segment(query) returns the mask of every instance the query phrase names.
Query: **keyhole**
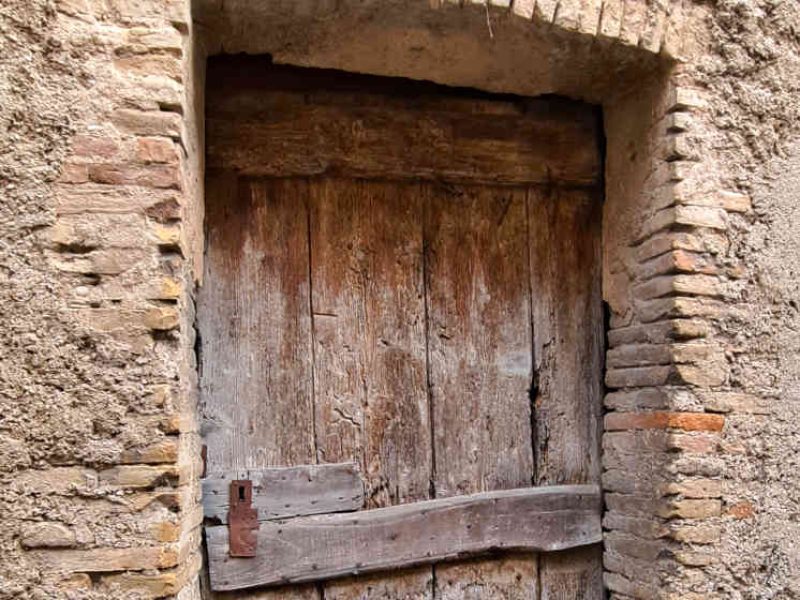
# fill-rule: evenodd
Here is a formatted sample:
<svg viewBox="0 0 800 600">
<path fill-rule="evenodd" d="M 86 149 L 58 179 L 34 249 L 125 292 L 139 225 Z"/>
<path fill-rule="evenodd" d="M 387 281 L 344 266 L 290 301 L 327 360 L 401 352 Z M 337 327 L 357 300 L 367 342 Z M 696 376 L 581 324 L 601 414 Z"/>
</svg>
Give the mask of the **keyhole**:
<svg viewBox="0 0 800 600">
<path fill-rule="evenodd" d="M 239 486 L 238 488 L 239 500 L 244 502 L 245 498 L 245 490 L 244 486 Z"/>
</svg>

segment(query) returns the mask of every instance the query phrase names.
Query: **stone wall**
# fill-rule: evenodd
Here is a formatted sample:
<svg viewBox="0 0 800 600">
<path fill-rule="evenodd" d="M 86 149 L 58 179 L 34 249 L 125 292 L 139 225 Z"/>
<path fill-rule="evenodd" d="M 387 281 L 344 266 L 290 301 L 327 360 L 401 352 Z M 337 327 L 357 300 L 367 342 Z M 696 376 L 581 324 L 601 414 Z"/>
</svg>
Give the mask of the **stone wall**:
<svg viewBox="0 0 800 600">
<path fill-rule="evenodd" d="M 286 62 L 409 76 L 525 94 L 555 92 L 603 103 L 608 140 L 604 287 L 610 311 L 603 483 L 606 493 L 606 583 L 615 598 L 800 598 L 800 470 L 800 343 L 798 203 L 800 184 L 800 6 L 797 0 L 543 1 L 492 2 L 492 8 L 421 2 L 196 2 L 197 32 L 186 0 L 9 0 L 0 5 L 0 430 L 0 598 L 114 598 L 195 597 L 200 566 L 199 438 L 195 422 L 194 318 L 192 297 L 202 246 L 202 105 L 204 53 L 223 49 L 270 53 Z M 248 21 L 246 10 L 263 11 Z"/>
</svg>

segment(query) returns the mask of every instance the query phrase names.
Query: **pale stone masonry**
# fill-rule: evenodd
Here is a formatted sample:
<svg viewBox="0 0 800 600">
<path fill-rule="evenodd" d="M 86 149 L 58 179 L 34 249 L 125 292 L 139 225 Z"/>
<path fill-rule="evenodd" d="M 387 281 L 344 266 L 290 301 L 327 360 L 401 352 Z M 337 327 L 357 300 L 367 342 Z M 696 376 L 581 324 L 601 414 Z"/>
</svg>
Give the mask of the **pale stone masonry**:
<svg viewBox="0 0 800 600">
<path fill-rule="evenodd" d="M 559 93 L 603 104 L 607 140 L 603 294 L 609 308 L 603 486 L 605 497 L 605 582 L 613 599 L 800 598 L 800 528 L 797 523 L 800 451 L 800 351 L 798 197 L 800 193 L 800 6 L 797 1 L 528 0 L 473 2 L 234 2 L 174 0 L 11 0 L 0 5 L 0 422 L 0 598 L 199 598 L 201 573 L 200 438 L 196 422 L 196 378 L 193 295 L 202 269 L 202 97 L 205 54 L 242 51 L 267 52 L 285 62 L 433 79 L 440 82 L 522 94 Z M 436 49 L 468 49 L 472 66 L 486 57 L 488 67 L 438 66 L 436 53 L 409 61 L 401 56 L 407 29 Z M 410 14 L 439 28 L 410 28 Z M 378 51 L 362 53 L 383 37 L 389 42 Z M 535 61 L 524 50 L 535 43 Z"/>
</svg>

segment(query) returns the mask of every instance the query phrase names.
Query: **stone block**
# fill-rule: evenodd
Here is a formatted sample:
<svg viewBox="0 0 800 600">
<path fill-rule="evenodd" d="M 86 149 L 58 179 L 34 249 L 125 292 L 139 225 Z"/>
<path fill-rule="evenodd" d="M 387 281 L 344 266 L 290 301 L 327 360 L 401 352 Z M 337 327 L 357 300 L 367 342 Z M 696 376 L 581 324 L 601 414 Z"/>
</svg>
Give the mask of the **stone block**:
<svg viewBox="0 0 800 600">
<path fill-rule="evenodd" d="M 606 363 L 608 368 L 633 367 L 638 366 L 661 365 L 669 364 L 672 359 L 672 350 L 670 345 L 666 344 L 629 344 L 610 349 L 607 353 L 607 359 Z"/>
<path fill-rule="evenodd" d="M 609 368 L 606 373 L 605 382 L 607 387 L 612 388 L 651 387 L 667 384 L 673 371 L 672 366 L 651 366 L 649 367 Z"/>
<path fill-rule="evenodd" d="M 692 433 L 688 434 L 678 433 L 671 433 L 667 438 L 668 450 L 701 454 L 710 454 L 719 451 L 720 439 L 719 435 L 703 433 Z"/>
<path fill-rule="evenodd" d="M 721 230 L 727 230 L 727 213 L 722 209 L 714 207 L 692 206 L 674 206 L 657 212 L 646 221 L 642 228 L 640 239 L 644 240 L 654 234 L 675 226 L 688 226 Z"/>
<path fill-rule="evenodd" d="M 70 548 L 76 546 L 76 537 L 73 531 L 67 526 L 61 523 L 51 522 L 40 522 L 25 526 L 21 533 L 20 540 L 23 547 L 28 548 Z"/>
<path fill-rule="evenodd" d="M 173 466 L 132 465 L 115 467 L 99 472 L 99 481 L 104 484 L 127 489 L 144 489 L 162 486 L 170 486 L 177 485 L 179 481 L 179 476 L 177 468 Z"/>
</svg>

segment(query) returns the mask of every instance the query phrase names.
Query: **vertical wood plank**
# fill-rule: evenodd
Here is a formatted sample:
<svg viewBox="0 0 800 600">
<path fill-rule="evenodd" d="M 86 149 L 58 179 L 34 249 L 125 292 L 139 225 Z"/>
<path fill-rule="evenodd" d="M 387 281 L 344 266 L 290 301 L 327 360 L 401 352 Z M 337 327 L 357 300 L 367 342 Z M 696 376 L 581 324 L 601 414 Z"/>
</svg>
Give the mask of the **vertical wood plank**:
<svg viewBox="0 0 800 600">
<path fill-rule="evenodd" d="M 312 300 L 314 336 L 314 377 L 317 448 L 320 462 L 358 461 L 366 483 L 367 509 L 429 498 L 431 470 L 430 423 L 426 385 L 425 312 L 423 294 L 421 203 L 418 185 L 328 178 L 311 182 L 311 215 L 310 224 Z M 431 568 L 387 578 L 377 587 L 369 580 L 358 579 L 327 585 L 325 598 L 430 598 Z"/>
<path fill-rule="evenodd" d="M 436 496 L 448 496 L 531 485 L 533 474 L 529 388 L 532 378 L 530 301 L 525 194 L 524 189 L 465 186 L 442 187 L 426 186 L 429 197 L 426 218 L 426 273 L 430 386 L 433 411 Z M 537 557 L 517 558 L 515 570 L 520 579 L 509 583 L 508 574 L 493 558 L 436 566 L 436 597 L 508 598 L 536 588 Z"/>
<path fill-rule="evenodd" d="M 208 470 L 215 471 L 313 463 L 313 419 L 311 384 L 311 323 L 309 305 L 307 213 L 306 208 L 307 184 L 302 180 L 265 180 L 239 179 L 231 172 L 213 171 L 206 174 L 206 251 L 204 284 L 198 295 L 198 331 L 201 341 L 200 374 L 202 430 L 208 449 Z M 210 595 L 217 600 L 317 600 L 319 596 L 316 586 L 294 586 L 278 589 Z"/>
<path fill-rule="evenodd" d="M 536 372 L 535 427 L 536 485 L 599 483 L 601 474 L 600 449 L 602 400 L 603 320 L 600 280 L 601 206 L 596 192 L 576 190 L 545 190 L 532 188 L 529 194 L 531 278 L 535 368 Z M 540 579 L 542 600 L 585 598 L 590 600 L 602 598 L 602 553 L 599 547 L 541 556 Z"/>
<path fill-rule="evenodd" d="M 305 206 L 308 185 L 303 180 L 238 180 L 231 174 L 208 175 L 207 192 L 207 249 L 205 265 L 205 282 L 198 296 L 198 324 L 201 341 L 201 387 L 202 427 L 208 448 L 208 471 L 240 469 L 310 463 L 313 459 L 311 372 L 311 337 L 309 307 L 307 221 Z"/>
</svg>

